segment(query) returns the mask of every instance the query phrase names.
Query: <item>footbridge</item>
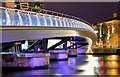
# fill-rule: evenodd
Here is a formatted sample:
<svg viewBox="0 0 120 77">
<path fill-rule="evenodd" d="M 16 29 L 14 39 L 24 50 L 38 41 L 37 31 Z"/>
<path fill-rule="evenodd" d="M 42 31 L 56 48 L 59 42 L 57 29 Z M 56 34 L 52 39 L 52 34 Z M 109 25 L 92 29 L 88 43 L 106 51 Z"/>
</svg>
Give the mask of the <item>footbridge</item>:
<svg viewBox="0 0 120 77">
<path fill-rule="evenodd" d="M 0 7 L 0 23 L 1 27 L 0 28 L 2 31 L 2 43 L 5 42 L 17 41 L 22 40 L 28 40 L 39 39 L 53 37 L 59 37 L 76 36 L 85 37 L 90 38 L 94 43 L 96 39 L 96 36 L 93 29 L 92 29 L 90 24 L 84 20 L 80 19 L 76 17 L 71 16 L 63 14 L 57 15 L 52 14 L 54 13 L 58 14 L 56 12 L 50 11 L 49 12 L 53 13 L 51 14 L 39 13 L 28 11 L 21 10 L 8 8 L 2 7 Z"/>
<path fill-rule="evenodd" d="M 46 13 L 41 13 L 28 11 L 16 9 L 3 7 L 0 7 L 0 29 L 2 32 L 2 40 L 1 42 L 3 45 L 7 43 L 9 44 L 10 42 L 14 43 L 12 42 L 27 40 L 39 40 L 49 38 L 53 39 L 57 38 L 61 39 L 66 38 L 70 38 L 67 40 L 65 39 L 61 42 L 53 46 L 54 47 L 55 47 L 65 42 L 64 40 L 68 41 L 69 40 L 74 39 L 74 41 L 80 41 L 82 40 L 80 39 L 85 39 L 88 44 L 91 45 L 96 41 L 96 33 L 95 35 L 93 28 L 92 30 L 91 24 L 84 20 L 76 17 L 64 14 L 46 10 Z M 73 46 L 77 44 L 72 45 Z M 52 49 L 52 48 L 53 47 L 49 48 Z M 79 37 L 79 40 L 78 39 Z M 34 44 L 33 45 L 34 47 Z"/>
<path fill-rule="evenodd" d="M 76 17 L 51 11 L 45 10 L 45 12 L 41 13 L 29 11 L 22 10 L 10 8 L 2 7 L 0 7 L 0 29 L 2 36 L 2 40 L 1 38 L 0 44 L 2 44 L 2 46 L 0 46 L 0 55 L 2 55 L 2 67 L 12 67 L 21 67 L 19 68 L 28 67 L 32 68 L 37 67 L 48 67 L 49 63 L 49 59 L 52 60 L 67 60 L 68 58 L 68 56 L 77 56 L 79 52 L 80 53 L 85 53 L 83 49 L 78 49 L 84 46 L 88 46 L 90 49 L 90 47 L 96 40 L 96 35 L 93 30 L 90 23 L 86 22 L 86 21 Z"/>
</svg>

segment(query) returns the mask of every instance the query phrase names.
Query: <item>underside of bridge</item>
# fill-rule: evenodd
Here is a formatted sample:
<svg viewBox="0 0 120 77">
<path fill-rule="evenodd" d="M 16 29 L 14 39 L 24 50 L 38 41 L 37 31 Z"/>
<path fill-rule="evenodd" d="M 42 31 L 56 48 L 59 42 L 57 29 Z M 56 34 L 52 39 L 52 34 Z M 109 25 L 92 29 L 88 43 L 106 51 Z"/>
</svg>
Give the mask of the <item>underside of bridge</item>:
<svg viewBox="0 0 120 77">
<path fill-rule="evenodd" d="M 84 20 L 76 17 L 64 14 L 54 12 L 55 11 L 48 11 L 52 14 L 46 13 L 41 13 L 29 11 L 22 10 L 9 8 L 4 7 L 0 7 L 0 25 L 1 36 L 0 43 L 2 44 L 0 48 L 1 49 L 3 49 L 0 51 L 11 52 L 25 53 L 34 51 L 39 52 L 49 52 L 50 50 L 61 49 L 67 50 L 68 49 L 72 49 L 72 48 L 76 49 L 85 45 L 89 45 L 91 46 L 96 40 L 96 36 L 93 29 L 92 30 L 91 24 Z M 53 15 L 53 14 L 54 13 L 57 15 Z"/>
<path fill-rule="evenodd" d="M 61 50 L 65 49 L 63 50 L 72 49 L 76 49 L 86 45 L 92 45 L 92 43 L 94 43 L 96 39 L 96 35 L 93 33 L 89 31 L 84 29 L 68 28 L 52 27 L 48 27 L 44 26 L 46 27 L 30 26 L 16 26 L 18 27 L 12 26 L 3 26 L 2 28 L 1 26 L 2 34 L 2 42 L 1 40 L 2 47 L 1 47 L 3 52 L 7 52 L 11 51 L 16 52 L 28 53 L 33 52 L 49 52 L 50 50 L 63 49 Z"/>
<path fill-rule="evenodd" d="M 66 37 L 73 36 L 86 37 L 90 38 L 93 42 L 93 44 L 96 40 L 96 36 L 95 33 L 92 32 L 88 30 L 84 29 L 77 28 L 73 28 L 57 27 L 51 27 L 43 26 L 45 27 L 37 26 L 4 26 L 0 27 L 0 28 L 2 31 L 2 41 L 1 41 L 2 43 L 7 42 L 17 41 L 24 40 L 31 40 L 40 39 L 54 37 Z"/>
</svg>

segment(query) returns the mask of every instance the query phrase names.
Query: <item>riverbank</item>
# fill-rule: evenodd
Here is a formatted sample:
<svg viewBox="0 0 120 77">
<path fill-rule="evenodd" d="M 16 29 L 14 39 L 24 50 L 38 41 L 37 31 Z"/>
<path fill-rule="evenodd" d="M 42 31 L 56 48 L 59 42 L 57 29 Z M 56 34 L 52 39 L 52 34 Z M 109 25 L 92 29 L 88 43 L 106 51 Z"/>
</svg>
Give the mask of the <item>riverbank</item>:
<svg viewBox="0 0 120 77">
<path fill-rule="evenodd" d="M 110 54 L 120 54 L 120 48 L 92 48 L 93 54 L 103 54 L 101 53 Z"/>
</svg>

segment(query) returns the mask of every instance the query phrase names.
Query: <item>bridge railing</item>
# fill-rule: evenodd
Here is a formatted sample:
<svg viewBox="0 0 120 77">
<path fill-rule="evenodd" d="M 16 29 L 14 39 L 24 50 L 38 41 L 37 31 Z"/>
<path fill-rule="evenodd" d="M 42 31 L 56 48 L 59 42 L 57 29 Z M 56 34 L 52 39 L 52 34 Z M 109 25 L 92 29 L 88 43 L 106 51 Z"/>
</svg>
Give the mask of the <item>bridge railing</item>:
<svg viewBox="0 0 120 77">
<path fill-rule="evenodd" d="M 85 21 L 76 17 L 72 16 L 59 13 L 47 10 L 46 10 L 46 13 L 40 13 L 28 11 L 16 9 L 3 7 L 0 7 L 0 25 L 6 26 L 5 25 L 20 26 L 47 26 L 62 27 L 68 27 L 77 28 L 81 28 L 89 30 L 93 32 L 94 32 L 94 31 L 88 22 Z M 55 15 L 51 15 L 54 13 L 62 15 L 61 16 Z M 47 12 L 51 12 L 52 14 L 48 13 Z"/>
</svg>

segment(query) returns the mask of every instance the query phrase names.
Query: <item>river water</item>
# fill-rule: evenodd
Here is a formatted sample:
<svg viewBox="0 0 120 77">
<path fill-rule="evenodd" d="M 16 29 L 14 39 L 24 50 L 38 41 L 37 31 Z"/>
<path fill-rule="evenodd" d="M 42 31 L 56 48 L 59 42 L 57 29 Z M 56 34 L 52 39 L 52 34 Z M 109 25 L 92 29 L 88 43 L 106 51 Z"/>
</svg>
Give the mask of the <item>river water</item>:
<svg viewBox="0 0 120 77">
<path fill-rule="evenodd" d="M 120 56 L 118 55 L 78 55 L 78 57 L 71 57 L 66 61 L 52 61 L 51 60 L 50 65 L 48 69 L 36 69 L 28 70 L 20 71 L 14 72 L 16 71 L 6 72 L 2 72 L 3 76 L 5 75 L 7 77 L 7 76 L 11 76 L 12 74 L 12 77 L 19 76 L 21 77 L 21 75 L 24 76 L 29 76 L 27 75 L 31 76 L 46 75 L 70 75 L 83 76 L 88 75 L 94 77 L 103 76 L 101 75 L 106 76 L 119 76 L 120 74 Z"/>
</svg>

